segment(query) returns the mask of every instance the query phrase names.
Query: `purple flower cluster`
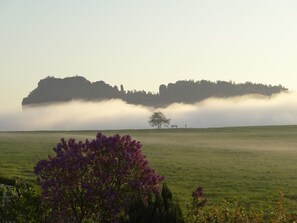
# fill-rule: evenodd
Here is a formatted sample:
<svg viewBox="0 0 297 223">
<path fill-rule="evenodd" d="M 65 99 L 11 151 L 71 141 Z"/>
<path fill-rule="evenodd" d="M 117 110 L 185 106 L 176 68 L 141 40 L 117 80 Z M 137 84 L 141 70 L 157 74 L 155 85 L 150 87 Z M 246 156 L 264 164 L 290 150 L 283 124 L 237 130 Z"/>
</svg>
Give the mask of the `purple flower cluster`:
<svg viewBox="0 0 297 223">
<path fill-rule="evenodd" d="M 197 187 L 195 191 L 193 193 L 192 191 L 193 205 L 196 207 L 201 207 L 205 206 L 205 205 L 207 202 L 207 198 L 204 197 L 204 193 L 202 187 Z"/>
<path fill-rule="evenodd" d="M 202 187 L 197 187 L 197 189 L 192 193 L 192 197 L 195 198 L 199 198 L 203 196 L 203 191 Z"/>
<path fill-rule="evenodd" d="M 42 189 L 42 197 L 43 201 L 50 211 L 50 215 L 56 220 L 61 219 L 66 222 L 80 222 L 84 219 L 90 218 L 104 222 L 116 222 L 119 216 L 124 213 L 128 209 L 131 200 L 135 197 L 142 197 L 144 200 L 148 195 L 159 191 L 159 184 L 164 178 L 156 174 L 155 170 L 150 167 L 146 158 L 141 151 L 141 143 L 131 139 L 129 135 L 123 136 L 115 135 L 109 137 L 100 133 L 99 132 L 94 140 L 82 142 L 76 142 L 76 139 L 63 140 L 54 148 L 55 156 L 49 156 L 47 160 L 42 160 L 38 162 L 35 168 L 38 183 Z"/>
</svg>

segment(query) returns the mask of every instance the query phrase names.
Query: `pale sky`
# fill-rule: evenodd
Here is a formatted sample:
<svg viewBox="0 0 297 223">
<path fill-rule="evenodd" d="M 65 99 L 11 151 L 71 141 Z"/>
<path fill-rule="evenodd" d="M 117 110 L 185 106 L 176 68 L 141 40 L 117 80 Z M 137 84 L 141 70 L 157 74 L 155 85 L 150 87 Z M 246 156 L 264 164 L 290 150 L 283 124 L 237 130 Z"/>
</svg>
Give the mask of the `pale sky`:
<svg viewBox="0 0 297 223">
<path fill-rule="evenodd" d="M 160 84 L 166 84 L 180 80 L 196 80 L 205 79 L 213 81 L 222 80 L 240 82 L 249 81 L 259 83 L 282 85 L 296 91 L 297 85 L 297 0 L 290 0 L 185 0 L 152 0 L 148 1 L 136 0 L 92 0 L 81 1 L 71 0 L 0 0 L 0 105 L 0 111 L 10 108 L 21 108 L 21 99 L 36 87 L 39 80 L 48 76 L 63 77 L 81 75 L 92 81 L 102 80 L 112 85 L 123 84 L 126 90 L 143 90 L 157 92 Z"/>
</svg>

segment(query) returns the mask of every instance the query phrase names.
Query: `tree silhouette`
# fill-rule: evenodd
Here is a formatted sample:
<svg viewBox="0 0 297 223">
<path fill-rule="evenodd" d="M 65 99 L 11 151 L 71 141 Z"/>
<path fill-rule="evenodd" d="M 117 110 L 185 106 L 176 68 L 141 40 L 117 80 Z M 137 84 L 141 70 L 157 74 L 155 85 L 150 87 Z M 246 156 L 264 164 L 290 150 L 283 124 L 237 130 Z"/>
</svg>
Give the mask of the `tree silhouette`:
<svg viewBox="0 0 297 223">
<path fill-rule="evenodd" d="M 103 81 L 89 82 L 86 78 L 79 76 L 63 78 L 48 77 L 39 81 L 38 87 L 31 92 L 28 96 L 23 99 L 22 105 L 39 104 L 46 103 L 65 102 L 73 100 L 95 101 L 115 99 L 120 99 L 130 104 L 149 106 L 157 108 L 167 106 L 173 103 L 181 103 L 192 104 L 211 97 L 219 98 L 223 98 L 253 94 L 268 96 L 279 93 L 288 91 L 289 90 L 280 85 L 276 86 L 252 83 L 251 82 L 241 83 L 237 84 L 231 81 L 219 81 L 213 82 L 206 80 L 195 81 L 193 80 L 180 80 L 174 83 L 164 84 L 160 85 L 159 89 L 159 93 L 153 93 L 142 90 L 138 91 L 125 90 L 123 85 L 121 85 L 119 90 L 117 86 L 111 86 Z"/>
<path fill-rule="evenodd" d="M 152 127 L 157 126 L 157 128 L 161 128 L 163 124 L 165 125 L 169 125 L 170 123 L 170 119 L 167 119 L 165 115 L 161 112 L 160 111 L 158 112 L 154 112 L 152 116 L 150 118 L 149 116 L 149 121 L 148 121 L 149 123 Z"/>
</svg>

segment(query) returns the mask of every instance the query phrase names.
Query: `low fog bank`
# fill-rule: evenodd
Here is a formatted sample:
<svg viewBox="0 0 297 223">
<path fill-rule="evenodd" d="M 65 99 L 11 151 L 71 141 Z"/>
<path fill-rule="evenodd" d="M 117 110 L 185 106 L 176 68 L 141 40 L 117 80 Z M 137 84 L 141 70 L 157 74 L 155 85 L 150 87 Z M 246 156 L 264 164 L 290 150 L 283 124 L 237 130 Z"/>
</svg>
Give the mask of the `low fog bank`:
<svg viewBox="0 0 297 223">
<path fill-rule="evenodd" d="M 127 128 L 131 129 L 146 128 L 148 127 L 147 120 L 151 113 L 149 109 L 140 106 L 130 105 L 120 100 L 107 100 L 109 101 L 95 102 L 73 101 L 72 102 L 52 104 L 39 106 L 28 106 L 23 109 L 23 111 L 16 111 L 4 114 L 0 114 L 0 130 L 46 130 L 92 130 L 115 129 L 123 129 Z"/>
<path fill-rule="evenodd" d="M 209 127 L 247 126 L 268 125 L 293 125 L 297 124 L 297 93 L 284 93 L 279 95 L 271 97 L 253 96 L 246 96 L 223 99 L 214 98 L 208 99 L 200 103 L 193 105 L 184 105 L 174 104 L 163 110 L 167 115 L 173 119 L 173 124 L 176 120 L 177 124 L 187 124 L 188 127 L 198 127 L 202 128 Z"/>
<path fill-rule="evenodd" d="M 266 125 L 292 125 L 297 124 L 297 93 L 283 93 L 270 98 L 253 96 L 247 96 L 223 99 L 212 98 L 196 104 L 187 105 L 183 104 L 173 104 L 165 108 L 160 109 L 156 109 L 128 104 L 120 100 L 111 100 L 100 102 L 87 102 L 79 101 L 35 107 L 27 107 L 21 111 L 14 110 L 12 111 L 0 112 L 0 131 L 16 131 L 39 130 L 94 130 L 117 129 L 137 129 L 150 128 L 148 121 L 149 116 L 155 111 L 160 111 L 164 113 L 166 117 L 171 119 L 171 124 L 175 124 L 181 127 L 195 128 L 214 127 Z"/>
</svg>

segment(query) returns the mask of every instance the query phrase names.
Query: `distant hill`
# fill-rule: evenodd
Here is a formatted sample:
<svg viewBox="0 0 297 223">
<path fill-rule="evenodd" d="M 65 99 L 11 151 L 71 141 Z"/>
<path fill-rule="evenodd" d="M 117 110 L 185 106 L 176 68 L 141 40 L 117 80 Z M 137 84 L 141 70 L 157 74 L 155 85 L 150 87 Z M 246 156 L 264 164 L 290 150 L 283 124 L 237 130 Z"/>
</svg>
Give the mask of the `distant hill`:
<svg viewBox="0 0 297 223">
<path fill-rule="evenodd" d="M 237 84 L 231 81 L 219 81 L 213 82 L 205 80 L 196 81 L 190 80 L 184 80 L 166 85 L 160 85 L 158 93 L 154 94 L 150 92 L 140 91 L 125 91 L 123 86 L 121 85 L 119 90 L 117 86 L 112 86 L 102 81 L 91 82 L 80 76 L 63 78 L 48 77 L 39 81 L 37 88 L 32 91 L 28 96 L 23 99 L 22 104 L 23 106 L 28 105 L 48 103 L 63 102 L 74 100 L 96 101 L 112 99 L 122 99 L 128 103 L 156 107 L 162 107 L 174 103 L 195 103 L 211 97 L 215 97 L 222 98 L 252 94 L 256 94 L 266 96 L 288 91 L 288 89 L 280 85 L 276 86 L 257 84 L 249 82 Z"/>
</svg>

